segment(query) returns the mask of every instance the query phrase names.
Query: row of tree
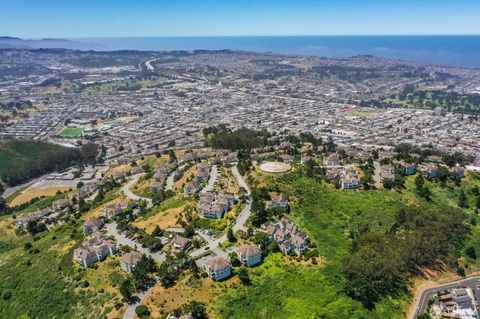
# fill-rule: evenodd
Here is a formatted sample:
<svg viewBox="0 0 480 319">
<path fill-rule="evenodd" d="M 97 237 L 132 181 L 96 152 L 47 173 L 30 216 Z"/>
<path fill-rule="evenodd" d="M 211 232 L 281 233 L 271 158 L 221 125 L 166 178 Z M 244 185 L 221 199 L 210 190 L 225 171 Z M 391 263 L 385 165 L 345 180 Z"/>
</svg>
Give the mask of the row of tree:
<svg viewBox="0 0 480 319">
<path fill-rule="evenodd" d="M 462 243 L 469 231 L 469 226 L 466 222 L 466 213 L 460 209 L 447 207 L 434 210 L 415 208 L 402 209 L 396 213 L 395 222 L 388 232 L 366 230 L 356 236 L 353 241 L 351 251 L 343 260 L 342 269 L 347 281 L 345 285 L 345 290 L 348 295 L 361 302 L 368 309 L 374 308 L 376 302 L 387 296 L 392 296 L 403 291 L 409 278 L 419 274 L 423 268 L 436 268 L 442 264 L 453 267 L 458 267 L 456 262 Z"/>
</svg>

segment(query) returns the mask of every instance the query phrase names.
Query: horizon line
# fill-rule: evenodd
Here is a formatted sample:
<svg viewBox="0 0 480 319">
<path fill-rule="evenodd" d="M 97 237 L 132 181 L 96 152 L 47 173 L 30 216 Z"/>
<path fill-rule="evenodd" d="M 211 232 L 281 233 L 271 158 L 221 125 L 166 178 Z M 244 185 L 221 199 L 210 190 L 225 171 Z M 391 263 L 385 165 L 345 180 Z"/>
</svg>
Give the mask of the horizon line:
<svg viewBox="0 0 480 319">
<path fill-rule="evenodd" d="M 467 33 L 463 34 L 337 34 L 339 35 L 331 34 L 303 35 L 299 34 L 295 35 L 136 35 L 114 36 L 43 36 L 39 37 L 3 35 L 0 35 L 0 38 L 5 37 L 18 38 L 24 40 L 52 40 L 59 39 L 57 40 L 66 39 L 91 39 L 114 38 L 232 38 L 249 37 L 253 38 L 258 37 L 258 38 L 265 37 L 422 37 L 429 36 L 433 37 L 452 36 L 480 36 L 480 34 L 470 34 Z"/>
</svg>

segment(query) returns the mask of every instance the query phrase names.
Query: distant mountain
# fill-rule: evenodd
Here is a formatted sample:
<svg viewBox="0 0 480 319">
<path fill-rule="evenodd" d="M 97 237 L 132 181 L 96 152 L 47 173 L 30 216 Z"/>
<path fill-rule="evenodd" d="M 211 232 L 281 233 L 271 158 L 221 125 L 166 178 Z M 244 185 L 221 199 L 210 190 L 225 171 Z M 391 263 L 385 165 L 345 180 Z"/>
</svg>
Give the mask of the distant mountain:
<svg viewBox="0 0 480 319">
<path fill-rule="evenodd" d="M 47 38 L 43 39 L 23 39 L 16 37 L 4 36 L 0 36 L 0 49 L 30 49 L 53 48 L 71 49 L 86 50 L 101 50 L 106 49 L 104 45 L 96 43 L 86 43 L 62 39 Z"/>
</svg>

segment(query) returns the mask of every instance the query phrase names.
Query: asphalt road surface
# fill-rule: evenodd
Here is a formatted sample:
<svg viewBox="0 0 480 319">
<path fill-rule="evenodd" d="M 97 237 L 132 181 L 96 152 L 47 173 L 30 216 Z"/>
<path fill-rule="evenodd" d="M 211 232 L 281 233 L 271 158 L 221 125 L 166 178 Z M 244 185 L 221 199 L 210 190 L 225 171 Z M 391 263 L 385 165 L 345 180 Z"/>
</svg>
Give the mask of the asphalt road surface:
<svg viewBox="0 0 480 319">
<path fill-rule="evenodd" d="M 434 295 L 439 291 L 447 290 L 457 288 L 464 287 L 468 287 L 472 289 L 475 295 L 477 305 L 479 301 L 480 293 L 478 289 L 477 289 L 480 284 L 480 276 L 475 276 L 473 277 L 465 278 L 436 286 L 423 291 L 418 299 L 414 301 L 416 305 L 414 315 L 409 317 L 412 319 L 416 318 L 426 310 L 430 297 Z"/>
</svg>

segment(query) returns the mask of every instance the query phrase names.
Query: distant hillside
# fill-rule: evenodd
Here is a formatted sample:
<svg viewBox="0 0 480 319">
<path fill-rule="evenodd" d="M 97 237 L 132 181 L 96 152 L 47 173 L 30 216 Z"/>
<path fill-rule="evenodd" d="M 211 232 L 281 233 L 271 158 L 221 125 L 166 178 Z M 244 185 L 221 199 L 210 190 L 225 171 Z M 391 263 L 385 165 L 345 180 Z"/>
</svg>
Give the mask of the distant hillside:
<svg viewBox="0 0 480 319">
<path fill-rule="evenodd" d="M 96 145 L 92 144 L 84 145 L 81 149 L 73 148 L 69 148 L 56 144 L 45 142 L 26 140 L 11 140 L 4 142 L 0 142 L 0 179 L 9 186 L 17 185 L 28 180 L 56 170 L 63 169 L 80 162 L 89 162 L 94 161 L 97 153 Z"/>
<path fill-rule="evenodd" d="M 0 36 L 0 49 L 35 49 L 60 48 L 67 49 L 90 50 L 100 50 L 104 48 L 103 45 L 90 43 L 85 43 L 79 42 L 63 39 L 55 39 L 51 38 L 41 39 L 23 39 L 16 37 Z"/>
</svg>

